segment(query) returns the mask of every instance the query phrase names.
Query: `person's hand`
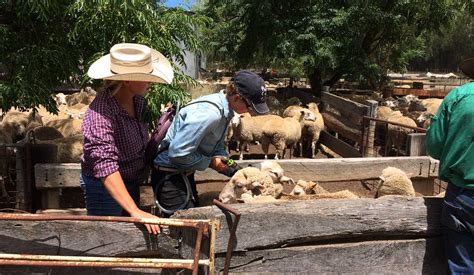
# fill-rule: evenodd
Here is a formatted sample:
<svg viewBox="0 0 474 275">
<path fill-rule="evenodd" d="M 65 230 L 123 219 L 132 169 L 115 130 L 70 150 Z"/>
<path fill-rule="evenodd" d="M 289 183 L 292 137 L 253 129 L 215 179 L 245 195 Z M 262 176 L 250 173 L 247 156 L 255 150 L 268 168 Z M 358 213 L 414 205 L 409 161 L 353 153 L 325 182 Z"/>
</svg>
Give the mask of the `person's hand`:
<svg viewBox="0 0 474 275">
<path fill-rule="evenodd" d="M 129 214 L 132 216 L 130 217 L 143 218 L 154 219 L 159 218 L 147 212 L 138 209 L 134 212 Z M 161 232 L 160 227 L 158 224 L 145 224 L 145 226 L 150 234 L 155 234 L 155 235 Z"/>
<path fill-rule="evenodd" d="M 228 167 L 226 162 L 225 162 L 223 157 L 213 157 L 209 166 L 211 168 L 219 172 L 225 171 Z"/>
</svg>

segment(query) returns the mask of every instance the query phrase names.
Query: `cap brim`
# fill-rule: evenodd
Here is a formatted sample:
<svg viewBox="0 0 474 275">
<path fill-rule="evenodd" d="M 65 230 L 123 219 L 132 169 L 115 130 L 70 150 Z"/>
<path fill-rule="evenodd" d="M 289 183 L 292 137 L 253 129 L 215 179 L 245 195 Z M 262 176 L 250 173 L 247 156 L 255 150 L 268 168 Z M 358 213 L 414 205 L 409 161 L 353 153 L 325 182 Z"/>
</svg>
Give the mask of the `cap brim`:
<svg viewBox="0 0 474 275">
<path fill-rule="evenodd" d="M 111 71 L 110 54 L 105 55 L 93 63 L 90 67 L 88 71 L 88 76 L 94 79 L 119 80 L 126 81 L 145 81 L 150 82 L 170 84 L 173 80 L 174 74 L 173 69 L 168 59 L 159 52 L 151 48 L 153 71 L 150 73 L 136 73 L 116 74 Z"/>
<path fill-rule="evenodd" d="M 463 73 L 467 76 L 471 78 L 474 78 L 474 58 L 470 58 L 461 62 L 461 63 L 459 66 L 459 67 Z"/>
<path fill-rule="evenodd" d="M 256 113 L 260 115 L 264 115 L 269 113 L 269 109 L 266 103 L 260 103 L 256 104 L 252 102 L 251 102 L 253 109 Z"/>
</svg>

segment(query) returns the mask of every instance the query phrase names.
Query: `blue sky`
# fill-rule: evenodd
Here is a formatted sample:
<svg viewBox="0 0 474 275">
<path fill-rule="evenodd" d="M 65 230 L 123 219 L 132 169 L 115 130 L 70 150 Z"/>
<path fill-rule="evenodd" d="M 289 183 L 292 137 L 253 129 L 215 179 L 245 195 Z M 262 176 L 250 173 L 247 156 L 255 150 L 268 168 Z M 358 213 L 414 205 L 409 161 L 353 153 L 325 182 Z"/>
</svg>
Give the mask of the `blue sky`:
<svg viewBox="0 0 474 275">
<path fill-rule="evenodd" d="M 193 0 L 166 0 L 165 5 L 165 6 L 169 7 L 173 7 L 180 6 L 186 9 L 190 9 L 189 8 L 192 4 L 195 1 Z"/>
</svg>

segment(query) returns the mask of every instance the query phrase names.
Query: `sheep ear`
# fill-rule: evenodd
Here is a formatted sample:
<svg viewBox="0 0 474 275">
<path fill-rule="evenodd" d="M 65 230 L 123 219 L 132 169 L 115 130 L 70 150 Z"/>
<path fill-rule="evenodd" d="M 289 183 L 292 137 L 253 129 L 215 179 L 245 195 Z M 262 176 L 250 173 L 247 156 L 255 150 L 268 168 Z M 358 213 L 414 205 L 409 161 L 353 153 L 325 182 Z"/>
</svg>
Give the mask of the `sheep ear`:
<svg viewBox="0 0 474 275">
<path fill-rule="evenodd" d="M 385 181 L 385 177 L 383 176 L 379 176 L 379 180 L 380 179 L 383 181 Z"/>
</svg>

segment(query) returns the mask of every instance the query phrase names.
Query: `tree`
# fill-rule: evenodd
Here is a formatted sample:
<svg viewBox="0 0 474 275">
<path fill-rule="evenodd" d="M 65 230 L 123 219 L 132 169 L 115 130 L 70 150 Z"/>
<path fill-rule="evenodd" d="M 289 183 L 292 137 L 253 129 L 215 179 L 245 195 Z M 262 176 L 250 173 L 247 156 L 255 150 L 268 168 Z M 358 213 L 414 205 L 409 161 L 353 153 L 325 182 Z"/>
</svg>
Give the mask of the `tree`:
<svg viewBox="0 0 474 275">
<path fill-rule="evenodd" d="M 201 25 L 207 22 L 205 17 L 185 12 L 181 8 L 168 9 L 163 6 L 162 1 L 143 0 L 139 1 L 97 0 L 80 0 L 76 1 L 60 0 L 16 1 L 2 0 L 0 4 L 2 12 L 0 16 L 0 53 L 2 57 L 0 66 L 6 74 L 0 83 L 0 93 L 2 109 L 7 110 L 13 107 L 24 109 L 30 108 L 43 104 L 50 110 L 55 110 L 55 105 L 51 96 L 55 87 L 62 86 L 96 84 L 86 77 L 86 71 L 91 63 L 108 52 L 112 45 L 123 42 L 142 43 L 158 50 L 177 63 L 184 64 L 183 49 L 178 47 L 178 42 L 182 43 L 187 50 L 197 51 L 201 48 L 195 30 Z M 195 84 L 193 79 L 185 75 L 175 66 L 175 79 L 171 85 L 155 84 L 147 97 L 149 109 L 154 116 L 159 112 L 159 103 L 174 102 L 179 98 L 183 101 L 189 100 L 189 96 L 181 84 Z"/>
<path fill-rule="evenodd" d="M 403 70 L 410 59 L 423 55 L 425 33 L 438 32 L 443 24 L 450 22 L 453 11 L 457 8 L 461 1 L 428 1 L 424 0 L 406 1 L 369 1 L 365 0 L 345 1 L 331 0 L 327 1 L 299 0 L 292 1 L 274 0 L 255 1 L 247 0 L 209 0 L 202 13 L 214 20 L 207 33 L 210 57 L 217 61 L 227 60 L 234 68 L 249 67 L 259 68 L 266 67 L 275 67 L 294 74 L 301 74 L 309 78 L 313 91 L 318 94 L 323 85 L 332 85 L 341 77 L 358 80 L 364 79 L 373 87 L 383 84 L 388 69 Z"/>
</svg>

